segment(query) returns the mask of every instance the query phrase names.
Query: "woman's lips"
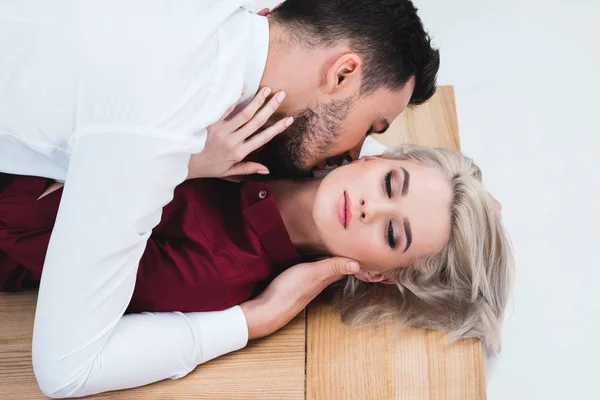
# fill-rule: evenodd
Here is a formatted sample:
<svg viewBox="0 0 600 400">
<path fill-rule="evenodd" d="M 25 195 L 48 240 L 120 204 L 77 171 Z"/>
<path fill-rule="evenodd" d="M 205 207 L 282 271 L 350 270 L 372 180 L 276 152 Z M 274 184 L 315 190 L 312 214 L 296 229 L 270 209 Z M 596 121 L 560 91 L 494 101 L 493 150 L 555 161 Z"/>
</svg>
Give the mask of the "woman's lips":
<svg viewBox="0 0 600 400">
<path fill-rule="evenodd" d="M 345 190 L 344 193 L 345 201 L 346 221 L 345 228 L 347 229 L 350 225 L 352 219 L 352 215 L 351 208 L 352 204 L 351 199 L 349 195 Z"/>
<path fill-rule="evenodd" d="M 345 190 L 340 197 L 338 203 L 338 218 L 342 226 L 346 229 L 349 227 L 352 218 L 351 205 L 351 201 L 350 197 Z"/>
</svg>

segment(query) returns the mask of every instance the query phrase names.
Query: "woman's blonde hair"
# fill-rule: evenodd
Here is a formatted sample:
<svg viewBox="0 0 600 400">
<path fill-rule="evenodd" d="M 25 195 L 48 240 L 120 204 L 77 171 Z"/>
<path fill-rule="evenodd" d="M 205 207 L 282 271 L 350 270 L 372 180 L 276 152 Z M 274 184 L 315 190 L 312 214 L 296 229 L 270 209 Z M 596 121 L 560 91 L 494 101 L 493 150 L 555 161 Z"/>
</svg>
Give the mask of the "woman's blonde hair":
<svg viewBox="0 0 600 400">
<path fill-rule="evenodd" d="M 481 339 L 486 355 L 496 355 L 502 346 L 500 334 L 504 311 L 508 301 L 513 265 L 513 254 L 508 237 L 503 228 L 500 213 L 496 208 L 492 198 L 482 183 L 482 175 L 478 166 L 469 158 L 456 151 L 446 149 L 403 146 L 386 153 L 384 157 L 391 159 L 408 160 L 437 168 L 445 174 L 452 191 L 452 200 L 450 205 L 451 229 L 448 245 L 440 252 L 420 258 L 410 267 L 396 269 L 393 273 L 395 285 L 372 284 L 363 282 L 353 277 L 348 278 L 338 294 L 336 303 L 341 312 L 343 321 L 352 327 L 394 319 L 402 326 L 442 330 L 450 333 L 451 340 L 472 337 Z"/>
</svg>

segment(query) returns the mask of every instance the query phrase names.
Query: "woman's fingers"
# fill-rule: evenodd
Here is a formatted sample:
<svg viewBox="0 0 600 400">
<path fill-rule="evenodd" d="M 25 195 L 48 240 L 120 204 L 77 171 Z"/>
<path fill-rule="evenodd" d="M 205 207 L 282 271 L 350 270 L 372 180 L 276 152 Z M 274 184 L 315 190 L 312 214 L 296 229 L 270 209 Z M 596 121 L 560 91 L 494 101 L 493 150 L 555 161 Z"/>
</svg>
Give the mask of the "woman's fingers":
<svg viewBox="0 0 600 400">
<path fill-rule="evenodd" d="M 227 125 L 229 130 L 232 132 L 236 131 L 245 124 L 249 121 L 255 116 L 257 112 L 264 103 L 271 92 L 271 89 L 267 87 L 260 90 L 257 94 L 247 106 L 230 120 Z"/>
<path fill-rule="evenodd" d="M 237 140 L 244 140 L 251 136 L 265 124 L 268 120 L 277 110 L 286 96 L 285 92 L 282 91 L 275 94 L 264 107 L 257 112 L 255 114 L 246 124 L 235 133 L 238 136 Z"/>
<path fill-rule="evenodd" d="M 246 175 L 259 174 L 264 175 L 269 174 L 269 170 L 263 165 L 258 163 L 252 162 L 241 162 L 233 165 L 230 169 L 225 176 L 237 176 Z"/>
<path fill-rule="evenodd" d="M 232 137 L 230 143 L 233 159 L 237 164 L 261 166 L 262 168 L 256 171 L 244 172 L 240 173 L 228 171 L 227 175 L 245 175 L 257 173 L 263 174 L 267 174 L 269 173 L 267 169 L 259 164 L 247 162 L 243 164 L 243 160 L 251 153 L 260 148 L 270 141 L 275 136 L 283 131 L 293 123 L 293 117 L 289 117 L 281 120 L 272 126 L 244 141 L 238 142 L 239 138 Z M 234 164 L 231 168 L 235 168 Z"/>
<path fill-rule="evenodd" d="M 226 110 L 226 111 L 222 116 L 220 120 L 218 121 L 226 121 L 227 117 L 232 113 L 235 108 L 236 108 L 237 104 L 235 104 Z"/>
<path fill-rule="evenodd" d="M 291 125 L 294 121 L 293 117 L 288 117 L 283 119 L 282 119 L 273 125 L 259 133 L 255 134 L 245 141 L 241 146 L 241 153 L 245 155 L 245 156 L 259 149 L 271 140 L 277 135 L 282 132 Z"/>
</svg>

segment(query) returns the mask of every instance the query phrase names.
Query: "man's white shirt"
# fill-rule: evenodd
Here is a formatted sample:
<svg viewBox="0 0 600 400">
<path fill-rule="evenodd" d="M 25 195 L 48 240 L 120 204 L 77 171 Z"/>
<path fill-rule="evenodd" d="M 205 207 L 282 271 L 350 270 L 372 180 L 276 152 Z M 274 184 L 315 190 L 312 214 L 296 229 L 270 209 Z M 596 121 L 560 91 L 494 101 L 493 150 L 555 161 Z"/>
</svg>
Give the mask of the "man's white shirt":
<svg viewBox="0 0 600 400">
<path fill-rule="evenodd" d="M 266 62 L 269 37 L 268 20 L 251 13 L 243 0 L 82 0 L 0 0 L 0 172 L 49 177 L 66 183 L 43 271 L 34 328 L 33 364 L 40 387 L 50 397 L 80 396 L 143 385 L 167 378 L 180 378 L 202 363 L 220 355 L 244 347 L 247 342 L 247 325 L 240 307 L 213 313 L 148 313 L 123 316 L 133 292 L 138 264 L 150 233 L 160 220 L 162 209 L 172 198 L 174 188 L 185 179 L 190 155 L 204 149 L 206 128 L 238 100 L 244 86 L 248 87 L 245 101 L 256 93 Z"/>
</svg>

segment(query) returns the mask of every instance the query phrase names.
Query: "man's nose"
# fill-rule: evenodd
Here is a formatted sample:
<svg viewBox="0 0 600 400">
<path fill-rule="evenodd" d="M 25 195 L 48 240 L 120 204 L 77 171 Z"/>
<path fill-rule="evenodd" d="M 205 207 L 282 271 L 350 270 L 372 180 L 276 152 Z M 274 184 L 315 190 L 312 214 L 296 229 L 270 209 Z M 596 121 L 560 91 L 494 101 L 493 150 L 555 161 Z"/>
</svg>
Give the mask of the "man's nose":
<svg viewBox="0 0 600 400">
<path fill-rule="evenodd" d="M 356 146 L 345 153 L 349 159 L 350 158 L 353 161 L 358 160 L 364 143 L 366 139 L 366 135 Z"/>
<path fill-rule="evenodd" d="M 348 152 L 341 155 L 328 158 L 326 160 L 322 161 L 312 169 L 318 171 L 330 167 L 340 166 L 344 165 L 344 162 L 349 163 L 357 159 L 352 157 L 349 152 Z"/>
</svg>

